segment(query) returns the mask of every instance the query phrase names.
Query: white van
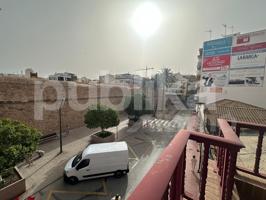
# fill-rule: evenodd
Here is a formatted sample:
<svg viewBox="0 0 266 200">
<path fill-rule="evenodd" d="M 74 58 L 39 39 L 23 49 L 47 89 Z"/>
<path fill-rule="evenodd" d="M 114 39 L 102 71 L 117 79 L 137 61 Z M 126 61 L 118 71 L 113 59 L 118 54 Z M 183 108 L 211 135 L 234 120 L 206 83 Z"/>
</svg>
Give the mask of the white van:
<svg viewBox="0 0 266 200">
<path fill-rule="evenodd" d="M 94 144 L 90 145 L 85 149 L 77 155 L 70 159 L 67 163 L 64 170 L 64 180 L 71 184 L 75 184 L 79 181 L 88 179 L 114 175 L 116 177 L 120 177 L 125 174 L 129 173 L 128 160 L 128 147 L 126 142 L 111 142 L 113 143 L 108 143 Z"/>
</svg>

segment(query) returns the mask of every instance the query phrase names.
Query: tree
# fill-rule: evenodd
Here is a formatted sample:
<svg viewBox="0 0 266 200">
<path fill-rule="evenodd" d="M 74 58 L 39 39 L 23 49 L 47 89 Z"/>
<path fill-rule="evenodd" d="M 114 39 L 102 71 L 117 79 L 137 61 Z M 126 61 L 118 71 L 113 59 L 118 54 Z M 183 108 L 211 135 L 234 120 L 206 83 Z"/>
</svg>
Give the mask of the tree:
<svg viewBox="0 0 266 200">
<path fill-rule="evenodd" d="M 18 121 L 7 119 L 1 119 L 0 122 L 0 173 L 7 169 L 13 167 L 20 162 L 21 162 L 26 158 L 31 156 L 36 149 L 39 142 L 40 136 L 40 132 L 33 128 L 28 126 L 25 124 Z"/>
<path fill-rule="evenodd" d="M 116 126 L 118 125 L 120 121 L 118 115 L 118 113 L 112 109 L 98 104 L 97 106 L 93 106 L 90 108 L 88 110 L 84 117 L 85 118 L 84 122 L 88 128 L 96 128 L 100 127 L 102 132 L 104 132 L 104 129 L 106 129 L 110 127 Z"/>
<path fill-rule="evenodd" d="M 164 79 L 164 83 L 166 86 L 167 87 L 172 86 L 170 85 L 176 81 L 176 79 L 170 68 L 165 68 L 163 69 L 162 70 L 162 74 Z"/>
</svg>

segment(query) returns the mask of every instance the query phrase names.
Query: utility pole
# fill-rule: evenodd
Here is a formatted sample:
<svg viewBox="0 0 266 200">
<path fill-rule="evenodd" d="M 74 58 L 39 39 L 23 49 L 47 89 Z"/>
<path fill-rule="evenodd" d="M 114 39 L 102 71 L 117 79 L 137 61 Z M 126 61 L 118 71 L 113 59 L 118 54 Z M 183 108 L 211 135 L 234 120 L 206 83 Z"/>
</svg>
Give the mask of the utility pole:
<svg viewBox="0 0 266 200">
<path fill-rule="evenodd" d="M 208 32 L 209 33 L 210 41 L 212 38 L 212 30 L 211 29 L 204 32 Z"/>
<path fill-rule="evenodd" d="M 59 132 L 60 146 L 60 153 L 59 151 L 60 155 L 63 151 L 62 146 L 62 125 L 61 120 L 62 122 L 61 117 L 61 112 L 62 106 L 65 100 L 65 98 L 62 98 L 59 109 Z"/>
<path fill-rule="evenodd" d="M 222 26 L 223 26 L 225 30 L 224 35 L 225 38 L 227 34 L 227 24 L 222 24 Z"/>
</svg>

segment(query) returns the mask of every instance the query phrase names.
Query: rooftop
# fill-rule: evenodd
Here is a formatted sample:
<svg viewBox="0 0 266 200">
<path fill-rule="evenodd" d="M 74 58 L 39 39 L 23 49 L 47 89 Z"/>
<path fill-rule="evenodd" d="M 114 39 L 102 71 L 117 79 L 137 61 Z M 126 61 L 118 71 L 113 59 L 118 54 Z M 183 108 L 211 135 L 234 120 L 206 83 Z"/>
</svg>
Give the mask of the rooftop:
<svg viewBox="0 0 266 200">
<path fill-rule="evenodd" d="M 251 124 L 264 125 L 266 124 L 266 109 L 252 105 L 248 104 L 238 101 L 226 99 L 221 100 L 207 105 L 205 111 L 208 114 L 215 114 L 217 118 L 221 118 L 234 122 L 243 122 Z"/>
</svg>

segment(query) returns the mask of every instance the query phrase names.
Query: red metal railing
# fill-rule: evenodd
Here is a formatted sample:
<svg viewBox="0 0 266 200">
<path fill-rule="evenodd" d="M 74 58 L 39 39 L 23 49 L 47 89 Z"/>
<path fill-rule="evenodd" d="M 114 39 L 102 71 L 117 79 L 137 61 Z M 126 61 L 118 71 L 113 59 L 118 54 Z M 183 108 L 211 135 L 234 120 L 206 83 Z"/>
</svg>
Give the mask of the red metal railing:
<svg viewBox="0 0 266 200">
<path fill-rule="evenodd" d="M 154 200 L 180 200 L 184 198 L 189 199 L 193 199 L 193 197 L 189 196 L 184 187 L 184 183 L 186 160 L 185 155 L 186 145 L 189 139 L 202 143 L 204 148 L 203 161 L 201 172 L 199 198 L 200 200 L 204 200 L 205 198 L 206 183 L 208 171 L 208 162 L 209 150 L 211 145 L 218 147 L 219 151 L 218 156 L 218 163 L 219 174 L 221 177 L 221 195 L 220 199 L 225 200 L 231 200 L 232 193 L 234 182 L 234 176 L 236 168 L 236 162 L 237 152 L 244 147 L 240 140 L 235 134 L 229 124 L 223 120 L 219 120 L 221 133 L 224 137 L 215 136 L 193 131 L 181 130 L 174 138 L 162 153 L 159 158 L 130 196 L 128 199 L 131 200 L 149 199 Z"/>
<path fill-rule="evenodd" d="M 235 126 L 235 130 L 236 134 L 238 137 L 240 136 L 241 128 L 246 128 L 258 131 L 258 140 L 256 150 L 254 168 L 252 169 L 248 169 L 243 167 L 237 166 L 237 170 L 259 177 L 266 179 L 266 174 L 260 172 L 260 163 L 262 151 L 262 146 L 264 135 L 266 131 L 266 125 L 258 124 L 247 123 L 241 122 L 237 122 L 229 121 L 230 124 Z"/>
<path fill-rule="evenodd" d="M 185 148 L 189 137 L 189 133 L 187 131 L 181 130 L 175 137 L 162 153 L 159 158 L 140 183 L 135 190 L 128 199 L 133 200 L 151 200 L 168 199 L 168 197 L 171 199 L 181 199 L 184 192 L 184 186 Z"/>
</svg>

